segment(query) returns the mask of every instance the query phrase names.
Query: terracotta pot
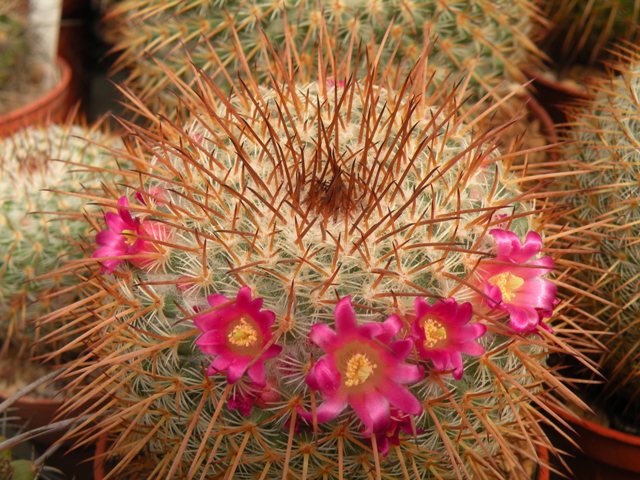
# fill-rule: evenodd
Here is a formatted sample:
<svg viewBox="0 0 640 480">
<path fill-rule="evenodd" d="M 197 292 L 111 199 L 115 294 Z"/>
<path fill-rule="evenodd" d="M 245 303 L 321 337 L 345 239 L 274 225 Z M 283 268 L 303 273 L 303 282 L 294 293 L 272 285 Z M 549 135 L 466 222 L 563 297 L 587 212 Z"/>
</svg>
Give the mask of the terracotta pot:
<svg viewBox="0 0 640 480">
<path fill-rule="evenodd" d="M 554 411 L 570 424 L 575 432 L 572 438 L 578 445 L 581 451 L 577 450 L 563 438 L 556 438 L 558 447 L 567 450 L 573 457 L 566 460 L 573 472 L 574 478 L 582 480 L 640 480 L 640 437 L 616 431 L 577 416 L 563 409 L 551 406 Z"/>
<path fill-rule="evenodd" d="M 54 422 L 58 409 L 62 407 L 63 403 L 60 399 L 45 399 L 26 396 L 11 404 L 10 411 L 11 416 L 16 416 L 25 422 L 24 426 L 27 429 L 43 427 Z M 61 437 L 61 432 L 51 432 L 53 433 L 43 434 L 32 440 L 37 443 L 51 444 Z M 3 392 L 0 392 L 0 404 L 10 396 Z"/>
<path fill-rule="evenodd" d="M 72 76 L 71 70 L 67 62 L 59 57 L 58 62 L 60 73 L 60 80 L 53 88 L 37 99 L 12 111 L 0 116 L 0 137 L 9 135 L 26 126 L 56 121 L 63 121 L 70 109 L 70 103 L 68 99 Z"/>
<path fill-rule="evenodd" d="M 543 447 L 538 447 L 538 454 L 540 461 L 538 465 L 536 476 L 536 480 L 550 480 L 550 471 L 548 466 L 549 462 L 549 453 L 547 449 Z"/>
<path fill-rule="evenodd" d="M 585 90 L 570 86 L 565 83 L 550 79 L 542 73 L 533 69 L 524 68 L 523 71 L 528 78 L 532 81 L 531 88 L 537 100 L 543 105 L 550 115 L 550 118 L 557 123 L 564 123 L 567 119 L 565 110 L 575 104 L 582 101 L 589 100 L 593 97 Z"/>
</svg>

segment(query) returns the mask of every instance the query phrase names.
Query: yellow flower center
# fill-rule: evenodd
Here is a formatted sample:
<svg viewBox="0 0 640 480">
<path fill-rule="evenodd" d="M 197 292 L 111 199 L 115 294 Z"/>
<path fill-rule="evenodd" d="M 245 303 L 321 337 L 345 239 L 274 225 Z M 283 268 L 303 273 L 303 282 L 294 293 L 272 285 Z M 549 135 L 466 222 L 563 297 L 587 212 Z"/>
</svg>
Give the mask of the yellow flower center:
<svg viewBox="0 0 640 480">
<path fill-rule="evenodd" d="M 135 244 L 136 238 L 136 234 L 133 230 L 125 229 L 120 232 L 124 236 L 126 244 L 131 245 Z"/>
<path fill-rule="evenodd" d="M 504 272 L 490 278 L 489 282 L 499 288 L 501 292 L 503 301 L 508 302 L 512 301 L 517 290 L 524 285 L 524 279 L 509 272 Z"/>
<path fill-rule="evenodd" d="M 422 321 L 421 325 L 424 332 L 425 336 L 424 344 L 425 348 L 432 348 L 436 345 L 441 341 L 447 339 L 447 333 L 445 328 L 443 324 L 433 319 L 429 318 Z"/>
<path fill-rule="evenodd" d="M 247 323 L 246 319 L 241 319 L 241 321 L 229 332 L 228 337 L 229 342 L 236 346 L 245 347 L 249 347 L 255 345 L 258 339 L 256 329 Z"/>
<path fill-rule="evenodd" d="M 373 373 L 377 365 L 369 360 L 369 359 L 365 354 L 357 353 L 352 356 L 347 363 L 345 385 L 349 387 L 360 385 L 364 383 Z"/>
</svg>

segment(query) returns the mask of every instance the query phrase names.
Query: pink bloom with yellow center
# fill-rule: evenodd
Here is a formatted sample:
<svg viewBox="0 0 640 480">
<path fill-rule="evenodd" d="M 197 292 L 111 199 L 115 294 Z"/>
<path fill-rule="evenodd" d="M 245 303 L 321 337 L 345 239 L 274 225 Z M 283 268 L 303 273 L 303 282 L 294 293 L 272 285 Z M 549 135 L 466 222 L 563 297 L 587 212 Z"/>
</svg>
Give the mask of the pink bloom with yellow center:
<svg viewBox="0 0 640 480">
<path fill-rule="evenodd" d="M 517 333 L 527 333 L 535 330 L 539 324 L 548 329 L 541 319 L 551 316 L 556 302 L 557 287 L 551 282 L 543 277 L 554 269 L 553 259 L 548 256 L 536 258 L 542 248 L 542 238 L 535 232 L 529 232 L 523 244 L 513 232 L 493 228 L 489 233 L 494 237 L 496 245 L 496 255 L 494 259 L 482 261 L 477 270 L 482 282 L 485 302 L 491 307 L 507 311 L 510 317 L 510 325 Z"/>
<path fill-rule="evenodd" d="M 271 328 L 275 320 L 275 314 L 268 310 L 261 310 L 263 303 L 262 298 L 251 299 L 251 288 L 245 286 L 240 289 L 234 301 L 222 295 L 215 294 L 208 296 L 208 303 L 214 310 L 197 315 L 194 319 L 194 323 L 204 333 L 196 340 L 196 344 L 202 352 L 214 358 L 208 370 L 209 375 L 225 371 L 228 383 L 236 383 L 246 372 L 255 385 L 265 386 L 265 361 L 280 354 L 281 347 L 273 344 L 269 346 L 272 339 Z"/>
<path fill-rule="evenodd" d="M 418 381 L 424 376 L 421 367 L 402 362 L 411 352 L 413 343 L 411 339 L 394 340 L 402 325 L 400 318 L 394 314 L 383 323 L 371 322 L 358 326 L 350 297 L 344 297 L 335 308 L 336 332 L 324 324 L 315 324 L 311 330 L 308 338 L 326 352 L 314 365 L 307 375 L 307 383 L 312 389 L 321 391 L 324 401 L 315 411 L 319 424 L 335 419 L 349 404 L 365 426 L 365 435 L 386 430 L 390 420 L 390 405 L 409 415 L 418 415 L 422 410 L 420 403 L 404 385 Z M 308 419 L 312 418 L 310 413 L 302 413 Z"/>
<path fill-rule="evenodd" d="M 481 356 L 484 352 L 484 348 L 476 341 L 486 333 L 486 326 L 479 323 L 468 324 L 472 317 L 472 306 L 468 302 L 460 305 L 452 298 L 436 302 L 431 306 L 424 300 L 416 297 L 415 304 L 415 310 L 416 318 L 412 326 L 412 331 L 416 348 L 421 358 L 432 362 L 436 371 L 452 371 L 453 376 L 457 381 L 463 376 L 463 365 L 462 354 Z"/>
<path fill-rule="evenodd" d="M 98 247 L 92 256 L 100 260 L 103 272 L 112 273 L 120 263 L 127 261 L 138 267 L 146 267 L 154 261 L 153 254 L 158 252 L 153 240 L 165 240 L 168 236 L 168 230 L 162 223 L 150 221 L 142 221 L 137 218 L 133 218 L 130 211 L 127 197 L 123 196 L 118 201 L 117 213 L 111 212 L 105 213 L 105 221 L 107 228 L 99 232 L 96 236 Z"/>
</svg>

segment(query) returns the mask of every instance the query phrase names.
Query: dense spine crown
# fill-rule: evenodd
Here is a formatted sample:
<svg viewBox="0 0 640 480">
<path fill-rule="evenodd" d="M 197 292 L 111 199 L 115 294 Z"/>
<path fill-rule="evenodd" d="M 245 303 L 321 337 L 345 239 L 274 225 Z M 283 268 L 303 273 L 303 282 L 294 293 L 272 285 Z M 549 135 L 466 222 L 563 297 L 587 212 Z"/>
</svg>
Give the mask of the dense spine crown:
<svg viewBox="0 0 640 480">
<path fill-rule="evenodd" d="M 273 82 L 268 87 L 244 87 L 229 99 L 203 78 L 198 93 L 176 84 L 190 116 L 185 126 L 163 122 L 160 135 L 131 125 L 136 135 L 120 155 L 134 162 L 125 190 L 103 199 L 107 218 L 90 220 L 100 225 L 93 267 L 84 288 L 95 303 L 78 312 L 78 320 L 59 326 L 60 337 L 85 331 L 86 354 L 68 367 L 88 383 L 69 384 L 78 388 L 72 408 L 82 405 L 92 420 L 75 429 L 75 435 L 106 434 L 114 442 L 109 452 L 119 458 L 113 476 L 203 478 L 226 474 L 230 478 L 366 478 L 370 475 L 415 478 L 483 477 L 496 472 L 512 478 L 528 477 L 521 458 L 536 459 L 535 445 L 547 442 L 539 424 L 546 419 L 529 404 L 550 384 L 563 396 L 567 392 L 543 363 L 554 337 L 545 332 L 529 337 L 514 335 L 502 312 L 485 305 L 477 266 L 496 255 L 490 229 L 507 227 L 522 239 L 530 227 L 530 204 L 507 173 L 494 143 L 497 131 L 479 133 L 477 124 L 465 124 L 455 114 L 454 95 L 440 96 L 444 103 L 438 107 L 414 78 L 396 89 L 379 88 L 370 73 L 363 81 Z M 406 390 L 410 416 L 393 411 L 389 434 L 376 430 L 356 393 L 391 380 Z M 326 412 L 337 401 L 330 383 L 343 374 L 351 408 Z M 453 296 L 458 300 L 432 310 L 422 301 Z M 419 355 L 411 346 L 412 324 L 424 346 Z M 339 334 L 354 331 L 357 318 L 360 343 Z M 395 358 L 383 346 L 394 337 Z M 443 331 L 424 330 L 428 319 Z M 330 366 L 330 378 L 322 372 L 322 362 Z M 376 435 L 363 431 L 363 425 L 372 426 Z M 383 458 L 376 447 L 389 449 Z M 526 247 L 527 257 L 539 251 Z"/>
<path fill-rule="evenodd" d="M 80 127 L 51 126 L 45 129 L 27 129 L 0 141 L 0 335 L 3 353 L 10 349 L 13 355 L 24 352 L 33 346 L 35 333 L 28 323 L 51 308 L 55 309 L 73 300 L 78 295 L 64 289 L 70 285 L 62 281 L 62 277 L 49 276 L 46 280 L 33 281 L 35 277 L 49 273 L 70 259 L 80 257 L 79 242 L 83 234 L 88 231 L 88 226 L 76 217 L 82 216 L 81 200 L 72 196 L 55 194 L 55 190 L 78 192 L 100 186 L 94 175 L 68 163 L 83 163 L 94 166 L 106 163 L 106 154 L 90 142 L 107 142 L 105 135 Z M 46 292 L 52 295 L 46 300 L 35 302 L 39 295 L 46 297 Z"/>
<path fill-rule="evenodd" d="M 596 252 L 585 255 L 581 260 L 592 267 L 575 273 L 574 284 L 593 286 L 591 296 L 596 293 L 604 301 L 592 308 L 604 322 L 592 328 L 609 330 L 612 334 L 603 337 L 609 352 L 605 356 L 602 367 L 607 378 L 605 389 L 608 394 L 621 393 L 622 407 L 608 401 L 613 419 L 619 414 L 631 417 L 637 430 L 640 426 L 637 409 L 634 413 L 629 407 L 637 404 L 640 394 L 640 251 L 640 112 L 638 101 L 640 94 L 640 53 L 624 51 L 620 56 L 621 65 L 613 73 L 611 80 L 598 87 L 596 99 L 582 110 L 574 123 L 570 138 L 576 145 L 575 156 L 577 160 L 575 170 L 582 173 L 568 186 L 571 190 L 565 200 L 574 207 L 572 219 L 579 231 L 584 243 Z"/>
<path fill-rule="evenodd" d="M 269 1 L 243 0 L 191 0 L 180 2 L 167 2 L 163 0 L 123 0 L 114 7 L 109 16 L 110 34 L 120 55 L 116 67 L 128 70 L 127 85 L 155 111 L 162 105 L 174 105 L 177 99 L 166 89 L 171 84 L 166 69 L 185 79 L 192 79 L 191 62 L 211 75 L 219 73 L 221 64 L 234 76 L 237 69 L 260 68 L 268 48 L 261 30 L 277 50 L 298 51 L 293 57 L 295 67 L 315 73 L 317 45 L 345 52 L 358 48 L 360 43 L 371 52 L 389 34 L 384 52 L 385 59 L 398 47 L 396 58 L 413 63 L 428 44 L 430 49 L 430 61 L 438 83 L 451 75 L 458 78 L 461 72 L 473 70 L 471 81 L 475 98 L 479 98 L 506 79 L 517 82 L 525 80 L 518 67 L 522 63 L 536 63 L 540 56 L 530 37 L 540 19 L 535 3 L 528 0 L 323 0 L 277 0 Z"/>
<path fill-rule="evenodd" d="M 640 0 L 634 0 L 546 0 L 544 10 L 553 26 L 545 41 L 546 48 L 551 56 L 562 62 L 569 63 L 579 62 L 593 64 L 601 60 L 607 48 L 611 48 L 614 42 L 632 41 L 638 37 L 638 23 L 640 19 Z"/>
</svg>

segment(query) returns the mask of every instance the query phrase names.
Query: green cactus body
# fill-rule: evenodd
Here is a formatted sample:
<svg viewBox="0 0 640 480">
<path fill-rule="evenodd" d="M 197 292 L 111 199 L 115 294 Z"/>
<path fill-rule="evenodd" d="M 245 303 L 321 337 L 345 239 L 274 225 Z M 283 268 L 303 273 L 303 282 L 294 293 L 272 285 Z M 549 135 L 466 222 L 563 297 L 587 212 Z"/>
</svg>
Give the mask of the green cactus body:
<svg viewBox="0 0 640 480">
<path fill-rule="evenodd" d="M 546 2 L 545 13 L 554 26 L 545 41 L 550 55 L 565 63 L 571 64 L 575 62 L 593 64 L 601 60 L 606 49 L 612 47 L 614 42 L 631 41 L 637 38 L 640 15 L 640 2 L 636 0 L 568 0 L 551 0 Z"/>
<path fill-rule="evenodd" d="M 59 277 L 49 277 L 42 280 L 32 281 L 37 277 L 51 272 L 68 260 L 83 255 L 78 248 L 80 238 L 88 230 L 86 224 L 77 218 L 82 216 L 82 199 L 59 195 L 54 191 L 78 192 L 86 188 L 99 188 L 100 184 L 97 180 L 90 181 L 90 175 L 78 165 L 73 166 L 64 162 L 83 163 L 94 166 L 106 163 L 107 154 L 90 141 L 108 142 L 105 135 L 80 127 L 52 126 L 46 129 L 26 129 L 0 142 L 0 335 L 2 339 L 2 352 L 20 356 L 31 350 L 38 334 L 28 323 L 51 309 L 55 309 L 73 300 L 78 294 L 68 290 L 69 285 Z M 47 291 L 52 296 L 45 301 Z"/>
<path fill-rule="evenodd" d="M 426 95 L 412 96 L 377 87 L 371 77 L 340 85 L 279 83 L 238 94 L 228 101 L 205 88 L 200 94 L 184 91 L 182 98 L 191 115 L 184 127 L 165 123 L 160 136 L 140 128 L 121 156 L 135 162 L 125 189 L 104 198 L 101 203 L 111 211 L 121 194 L 130 199 L 127 209 L 119 199 L 120 212 L 129 211 L 143 225 L 158 224 L 159 238 L 148 232 L 136 240 L 126 226 L 127 246 L 146 241 L 136 255 L 150 255 L 146 263 L 131 255 L 101 273 L 98 263 L 83 288 L 94 301 L 83 321 L 84 308 L 73 327 L 89 332 L 82 341 L 88 353 L 68 366 L 87 383 L 75 384 L 75 402 L 93 421 L 75 429 L 77 435 L 104 434 L 113 442 L 109 450 L 116 459 L 112 475 L 122 478 L 287 478 L 366 478 L 373 475 L 416 478 L 484 477 L 498 473 L 509 478 L 527 478 L 521 458 L 536 459 L 535 444 L 548 444 L 538 422 L 545 421 L 530 401 L 543 396 L 547 382 L 561 393 L 566 391 L 544 364 L 548 337 L 511 336 L 503 321 L 479 303 L 475 268 L 492 251 L 488 230 L 499 224 L 523 236 L 531 227 L 533 202 L 527 201 L 505 169 L 494 143 L 496 133 L 483 134 L 448 113 L 452 104 L 439 109 Z M 407 327 L 414 298 L 454 297 L 474 302 L 477 319 L 489 325 L 483 357 L 465 357 L 465 373 L 460 381 L 433 370 L 409 388 L 424 406 L 424 413 L 414 419 L 414 434 L 402 435 L 387 457 L 379 456 L 354 413 L 346 409 L 335 421 L 311 426 L 298 424 L 298 408 L 313 410 L 316 399 L 304 379 L 319 350 L 307 339 L 312 324 L 333 324 L 333 309 L 339 297 L 351 296 L 359 321 L 379 322 L 396 311 Z M 193 317 L 207 308 L 207 294 L 235 295 L 245 286 L 275 314 L 274 341 L 283 348 L 279 356 L 267 362 L 267 385 L 273 390 L 246 416 L 231 407 L 250 387 L 245 377 L 231 385 L 220 375 L 206 376 L 207 357 L 196 347 Z M 61 336 L 70 326 L 61 325 Z"/>
<path fill-rule="evenodd" d="M 568 186 L 584 193 L 579 195 L 572 193 L 565 200 L 574 207 L 573 224 L 586 233 L 581 235 L 595 252 L 586 255 L 580 260 L 591 267 L 576 274 L 577 285 L 595 286 L 590 290 L 605 301 L 593 305 L 592 309 L 604 323 L 590 328 L 611 333 L 602 338 L 608 350 L 602 362 L 602 369 L 607 378 L 605 389 L 607 396 L 615 395 L 622 403 L 613 402 L 608 398 L 605 404 L 614 421 L 618 416 L 627 417 L 628 428 L 640 431 L 640 416 L 632 407 L 640 394 L 640 356 L 638 346 L 640 339 L 640 246 L 638 242 L 640 235 L 640 109 L 637 102 L 640 97 L 640 54 L 625 51 L 620 60 L 631 62 L 628 66 L 620 65 L 611 81 L 598 86 L 596 99 L 581 111 L 577 117 L 570 138 L 578 147 L 572 152 L 577 160 L 576 171 L 585 171 Z M 591 226 L 585 231 L 584 225 Z"/>
<path fill-rule="evenodd" d="M 176 98 L 166 87 L 171 83 L 167 70 L 188 81 L 194 79 L 191 62 L 211 75 L 219 73 L 220 63 L 234 76 L 236 70 L 244 68 L 245 55 L 249 66 L 261 72 L 261 61 L 268 49 L 261 31 L 277 51 L 284 50 L 288 30 L 293 43 L 286 49 L 295 67 L 306 69 L 314 77 L 317 70 L 315 59 L 318 46 L 342 51 L 344 57 L 354 55 L 360 43 L 367 49 L 372 60 L 392 21 L 383 55 L 386 60 L 397 47 L 397 58 L 412 64 L 429 43 L 430 74 L 435 73 L 435 83 L 439 84 L 446 78 L 459 78 L 472 69 L 471 92 L 477 100 L 506 80 L 522 82 L 524 77 L 519 68 L 521 63 L 537 63 L 541 56 L 529 37 L 541 18 L 534 3 L 528 0 L 507 1 L 499 0 L 324 0 L 281 0 L 262 2 L 251 0 L 192 0 L 178 3 L 153 0 L 124 0 L 115 5 L 109 16 L 110 36 L 120 54 L 115 66 L 128 70 L 127 85 L 156 112 L 159 107 L 176 105 Z M 232 29 L 236 30 L 240 48 L 236 48 Z M 215 81 L 227 81 L 220 74 Z"/>
</svg>

